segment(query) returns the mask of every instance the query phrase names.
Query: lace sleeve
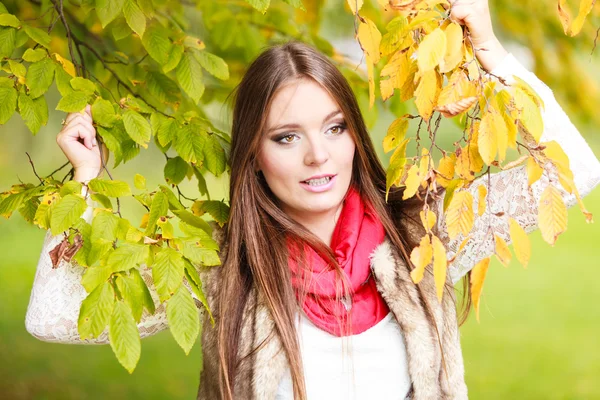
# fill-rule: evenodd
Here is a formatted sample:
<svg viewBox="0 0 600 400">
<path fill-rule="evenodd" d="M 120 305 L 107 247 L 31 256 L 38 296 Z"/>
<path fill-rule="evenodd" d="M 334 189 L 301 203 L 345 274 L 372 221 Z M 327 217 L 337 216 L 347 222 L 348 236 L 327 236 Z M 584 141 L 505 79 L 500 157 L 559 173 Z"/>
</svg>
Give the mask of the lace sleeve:
<svg viewBox="0 0 600 400">
<path fill-rule="evenodd" d="M 477 204 L 477 196 L 476 192 L 479 185 L 484 185 L 488 190 L 489 205 L 482 216 L 476 216 L 470 239 L 450 267 L 448 272 L 454 284 L 482 259 L 494 253 L 495 246 L 493 235 L 488 234 L 489 227 L 510 244 L 508 218 L 513 217 L 529 233 L 537 229 L 538 200 L 550 181 L 557 182 L 556 168 L 548 162 L 545 169 L 550 172 L 529 187 L 526 167 L 522 166 L 490 175 L 490 185 L 486 176 L 481 177 L 474 181 L 468 190 L 472 193 Z M 509 83 L 513 82 L 512 75 L 515 75 L 527 82 L 543 100 L 545 107 L 543 114 L 544 132 L 539 142 L 557 141 L 562 147 L 569 158 L 575 184 L 582 198 L 586 196 L 600 181 L 600 163 L 589 146 L 557 102 L 551 90 L 531 72 L 522 66 L 510 53 L 491 73 L 505 79 Z M 444 202 L 440 200 L 437 205 L 437 212 L 440 217 L 437 226 L 440 238 L 446 247 L 449 259 L 455 255 L 464 238 L 462 233 L 450 241 L 442 210 Z M 568 208 L 577 203 L 575 196 L 565 191 L 558 185 L 559 190 Z M 503 217 L 493 216 L 497 212 L 504 212 Z"/>
<path fill-rule="evenodd" d="M 88 294 L 81 284 L 81 280 L 85 268 L 74 262 L 67 263 L 63 261 L 57 268 L 53 269 L 49 253 L 62 239 L 62 234 L 54 236 L 49 229 L 46 234 L 41 254 L 38 263 L 25 321 L 26 329 L 31 335 L 42 341 L 78 344 L 104 344 L 109 343 L 107 328 L 98 338 L 82 340 L 79 336 L 77 326 L 80 307 L 82 302 Z M 145 264 L 141 264 L 140 273 L 147 285 L 155 304 L 159 304 L 154 314 L 149 314 L 145 308 L 138 326 L 141 338 L 153 335 L 168 328 L 165 305 L 160 303 L 153 281 L 151 271 Z M 88 207 L 82 217 L 89 223 L 92 219 L 94 202 L 87 196 Z M 204 312 L 204 308 L 201 303 L 192 292 L 202 321 Z M 189 284 L 184 280 L 186 287 L 190 290 Z M 201 274 L 203 280 L 208 274 Z"/>
</svg>

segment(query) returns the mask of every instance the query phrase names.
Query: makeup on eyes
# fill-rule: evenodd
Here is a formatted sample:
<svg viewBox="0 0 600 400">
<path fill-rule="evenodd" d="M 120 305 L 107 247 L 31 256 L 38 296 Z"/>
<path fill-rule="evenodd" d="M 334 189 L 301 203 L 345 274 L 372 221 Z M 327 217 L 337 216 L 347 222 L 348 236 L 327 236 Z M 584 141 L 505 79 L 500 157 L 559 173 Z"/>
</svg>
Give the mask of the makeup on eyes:
<svg viewBox="0 0 600 400">
<path fill-rule="evenodd" d="M 275 135 L 270 139 L 277 143 L 280 144 L 284 145 L 294 143 L 292 142 L 282 142 L 283 139 L 287 137 L 294 136 L 298 136 L 294 133 L 290 132 L 285 132 L 278 134 Z M 340 120 L 340 121 L 333 123 L 335 124 L 331 126 L 326 130 L 328 131 L 332 129 L 337 128 L 341 131 L 340 132 L 333 135 L 338 135 L 344 133 L 342 132 L 346 131 L 347 127 L 345 120 Z"/>
</svg>

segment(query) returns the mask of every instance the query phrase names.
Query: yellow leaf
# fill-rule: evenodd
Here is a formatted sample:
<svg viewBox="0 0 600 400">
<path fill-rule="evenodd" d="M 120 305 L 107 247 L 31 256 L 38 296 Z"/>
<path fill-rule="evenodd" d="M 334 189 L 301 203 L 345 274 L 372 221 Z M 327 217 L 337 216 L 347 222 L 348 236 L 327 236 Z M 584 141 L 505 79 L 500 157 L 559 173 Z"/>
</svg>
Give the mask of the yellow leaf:
<svg viewBox="0 0 600 400">
<path fill-rule="evenodd" d="M 366 57 L 367 71 L 368 75 L 369 91 L 369 107 L 372 108 L 374 104 L 375 98 L 375 92 L 374 71 L 374 67 L 373 62 L 370 56 L 368 54 Z"/>
<path fill-rule="evenodd" d="M 459 233 L 463 233 L 463 235 L 468 235 L 472 228 L 474 223 L 473 202 L 473 197 L 471 193 L 465 190 L 460 191 L 455 191 L 451 201 L 446 212 L 447 213 L 446 220 L 447 228 L 450 239 L 454 239 Z"/>
<path fill-rule="evenodd" d="M 512 218 L 509 218 L 509 226 L 511 241 L 514 247 L 516 257 L 525 269 L 527 267 L 531 254 L 531 246 L 529 238 L 523 228 L 519 225 L 517 221 Z"/>
<path fill-rule="evenodd" d="M 386 173 L 386 203 L 387 201 L 390 187 L 401 177 L 406 163 L 406 159 L 405 156 L 407 143 L 410 141 L 410 138 L 406 138 L 393 153 L 390 159 L 390 163 L 388 169 Z"/>
<path fill-rule="evenodd" d="M 510 263 L 512 256 L 509 249 L 507 244 L 504 239 L 496 234 L 494 234 L 495 242 L 495 253 L 499 261 L 506 267 Z"/>
<path fill-rule="evenodd" d="M 54 58 L 60 63 L 63 68 L 70 76 L 75 77 L 76 77 L 76 73 L 74 65 L 70 60 L 63 58 L 60 54 L 56 53 L 53 53 Z"/>
<path fill-rule="evenodd" d="M 358 10 L 359 12 L 363 5 L 363 0 L 347 0 L 347 2 L 353 14 L 357 14 Z"/>
<path fill-rule="evenodd" d="M 416 165 L 412 165 L 408 171 L 407 177 L 405 183 L 406 187 L 403 193 L 402 199 L 405 200 L 414 196 L 416 193 L 421 182 L 421 178 L 419 174 L 419 167 Z"/>
<path fill-rule="evenodd" d="M 425 235 L 421 240 L 419 246 L 415 247 L 412 251 L 410 257 L 411 262 L 417 267 L 411 271 L 411 277 L 414 283 L 418 283 L 422 280 L 424 273 L 425 267 L 431 263 L 433 254 L 433 249 L 430 240 L 429 235 Z"/>
<path fill-rule="evenodd" d="M 574 36 L 578 34 L 581 30 L 585 21 L 585 20 L 588 15 L 592 10 L 594 6 L 595 0 L 582 0 L 580 3 L 578 15 L 572 23 L 566 32 L 570 36 Z M 559 0 L 559 10 L 562 4 L 566 0 Z"/>
<path fill-rule="evenodd" d="M 460 155 L 457 150 L 456 173 L 462 178 L 471 181 L 474 179 L 476 173 L 480 171 L 483 167 L 484 163 L 479 151 L 479 148 L 476 144 L 476 142 L 473 138 L 464 148 L 460 148 Z"/>
<path fill-rule="evenodd" d="M 365 20 L 359 20 L 360 22 L 358 28 L 358 37 L 361 47 L 365 53 L 371 57 L 373 64 L 378 64 L 380 57 L 379 49 L 382 36 L 375 24 L 370 20 L 366 18 L 362 18 Z"/>
<path fill-rule="evenodd" d="M 444 155 L 440 160 L 437 170 L 439 174 L 436 176 L 436 180 L 439 185 L 445 188 L 448 186 L 449 182 L 453 179 L 455 171 L 456 155 L 453 153 L 449 155 Z"/>
<path fill-rule="evenodd" d="M 416 91 L 416 96 L 415 103 L 420 114 L 427 122 L 432 115 L 441 84 L 441 80 L 438 73 L 434 70 L 426 71 L 421 78 Z"/>
<path fill-rule="evenodd" d="M 488 257 L 478 262 L 476 266 L 472 270 L 470 278 L 471 290 L 471 295 L 476 313 L 478 323 L 479 321 L 479 311 L 480 299 L 486 274 L 490 263 L 490 258 Z"/>
<path fill-rule="evenodd" d="M 510 94 L 507 90 L 500 90 L 496 95 L 496 101 L 501 115 L 506 125 L 507 133 L 507 145 L 511 148 L 516 149 L 516 142 L 518 130 L 517 122 L 515 118 L 510 111 L 513 107 L 511 101 L 512 103 L 512 98 Z"/>
<path fill-rule="evenodd" d="M 149 213 L 145 213 L 142 217 L 142 219 L 139 227 L 142 228 L 146 228 L 149 218 Z"/>
<path fill-rule="evenodd" d="M 431 71 L 442 62 L 446 53 L 446 36 L 440 28 L 436 28 L 433 32 L 424 37 L 419 46 L 418 51 L 418 64 L 420 73 L 422 74 L 428 71 Z"/>
<path fill-rule="evenodd" d="M 477 88 L 474 82 L 468 80 L 467 76 L 460 70 L 453 73 L 449 80 L 447 85 L 443 88 L 439 95 L 437 102 L 436 110 L 440 112 L 447 117 L 452 117 L 468 110 L 477 102 Z"/>
<path fill-rule="evenodd" d="M 477 61 L 475 58 L 470 44 L 465 41 L 463 44 L 463 47 L 465 55 L 465 60 L 468 73 L 470 80 L 479 80 L 481 76 L 481 72 L 478 66 Z"/>
<path fill-rule="evenodd" d="M 408 129 L 409 123 L 408 119 L 404 116 L 399 118 L 392 122 L 392 123 L 388 129 L 387 134 L 384 138 L 383 143 L 383 148 L 385 153 L 387 153 L 400 144 L 404 139 L 406 133 Z"/>
<path fill-rule="evenodd" d="M 518 117 L 526 131 L 533 136 L 533 137 L 538 144 L 543 132 L 543 124 L 542 115 L 539 107 L 529 95 L 525 91 L 520 88 L 516 88 L 514 94 L 515 105 L 519 111 Z"/>
<path fill-rule="evenodd" d="M 543 143 L 546 148 L 543 151 L 544 155 L 555 165 L 558 171 L 560 184 L 571 194 L 576 188 L 574 182 L 573 174 L 570 168 L 570 162 L 568 157 L 558 142 L 554 141 L 549 141 Z"/>
<path fill-rule="evenodd" d="M 538 180 L 542 175 L 544 170 L 537 163 L 534 158 L 535 157 L 529 157 L 528 160 L 527 164 L 528 184 L 530 186 Z"/>
<path fill-rule="evenodd" d="M 512 85 L 513 87 L 518 88 L 528 95 L 539 108 L 543 110 L 544 108 L 544 103 L 541 98 L 529 84 L 518 76 L 513 75 L 515 81 Z"/>
<path fill-rule="evenodd" d="M 382 56 L 386 56 L 394 52 L 398 52 L 410 46 L 414 42 L 412 35 L 408 35 L 408 22 L 405 16 L 401 15 L 391 20 L 386 26 L 386 32 L 383 36 L 380 45 L 380 52 Z"/>
<path fill-rule="evenodd" d="M 548 185 L 540 197 L 539 203 L 538 220 L 543 239 L 548 243 L 553 246 L 558 236 L 567 229 L 567 209 L 558 189 L 552 185 Z"/>
<path fill-rule="evenodd" d="M 426 177 L 429 170 L 429 163 L 431 158 L 427 149 L 427 148 L 423 147 L 421 153 L 421 157 L 419 167 L 419 174 L 423 179 Z"/>
<path fill-rule="evenodd" d="M 482 216 L 485 212 L 486 208 L 486 204 L 487 188 L 483 185 L 479 185 L 477 189 L 478 191 L 478 216 Z"/>
<path fill-rule="evenodd" d="M 445 73 L 454 70 L 462 61 L 464 56 L 463 41 L 463 31 L 460 25 L 452 21 L 446 28 L 444 32 L 446 37 L 446 50 L 442 64 L 440 64 L 440 72 Z"/>
<path fill-rule="evenodd" d="M 429 232 L 433 227 L 436 223 L 437 219 L 436 214 L 431 210 L 421 210 L 420 213 L 420 218 L 423 225 L 427 232 Z"/>
<path fill-rule="evenodd" d="M 464 248 L 469 240 L 471 239 L 471 235 L 469 235 L 462 241 L 458 249 L 452 258 L 447 261 L 450 263 L 452 263 L 461 252 Z"/>
<path fill-rule="evenodd" d="M 417 86 L 415 82 L 415 76 L 418 70 L 416 62 L 412 62 L 409 58 L 409 68 L 407 68 L 407 75 L 400 89 L 400 97 L 402 101 L 407 101 L 413 97 L 415 93 Z"/>
<path fill-rule="evenodd" d="M 495 107 L 491 106 L 486 112 L 484 112 L 481 120 L 478 139 L 478 145 L 479 151 L 484 162 L 489 165 L 493 162 L 497 153 L 499 161 L 503 161 L 505 157 L 507 146 L 507 133 L 506 124 Z"/>
<path fill-rule="evenodd" d="M 434 279 L 437 291 L 437 296 L 439 301 L 441 302 L 443 295 L 444 283 L 445 285 L 447 270 L 447 265 L 446 250 L 441 241 L 436 236 L 432 236 L 433 255 L 433 259 Z"/>
<path fill-rule="evenodd" d="M 380 90 L 381 96 L 383 101 L 385 101 L 391 97 L 393 96 L 394 90 L 394 83 L 392 79 L 386 79 L 384 80 L 380 80 L 379 84 L 380 86 Z"/>
</svg>

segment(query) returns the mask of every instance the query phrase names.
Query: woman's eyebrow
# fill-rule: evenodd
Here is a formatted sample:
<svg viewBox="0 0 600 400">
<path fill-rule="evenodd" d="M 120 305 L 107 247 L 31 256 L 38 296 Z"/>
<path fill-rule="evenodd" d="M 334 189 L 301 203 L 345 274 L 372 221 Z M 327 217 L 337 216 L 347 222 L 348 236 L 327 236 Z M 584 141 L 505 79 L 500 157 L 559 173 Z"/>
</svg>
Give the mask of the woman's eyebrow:
<svg viewBox="0 0 600 400">
<path fill-rule="evenodd" d="M 287 124 L 278 125 L 269 129 L 268 128 L 267 133 L 277 130 L 285 128 L 287 129 L 296 128 L 300 128 L 301 126 L 300 124 L 294 123 L 289 123 Z M 342 112 L 340 111 L 342 110 L 336 109 L 326 116 L 323 121 L 323 124 L 332 118 L 336 116 Z"/>
</svg>

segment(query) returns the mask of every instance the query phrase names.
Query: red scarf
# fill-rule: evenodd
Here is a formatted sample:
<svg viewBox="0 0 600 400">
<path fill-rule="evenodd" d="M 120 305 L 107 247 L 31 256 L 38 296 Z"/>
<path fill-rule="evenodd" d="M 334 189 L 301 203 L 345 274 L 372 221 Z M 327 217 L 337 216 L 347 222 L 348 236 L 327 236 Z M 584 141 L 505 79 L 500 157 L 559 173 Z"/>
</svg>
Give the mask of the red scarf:
<svg viewBox="0 0 600 400">
<path fill-rule="evenodd" d="M 351 186 L 347 193 L 341 213 L 334 230 L 330 246 L 340 267 L 347 278 L 351 299 L 344 299 L 341 281 L 334 268 L 330 267 L 327 261 L 310 246 L 305 246 L 306 259 L 309 263 L 308 271 L 297 266 L 297 247 L 288 244 L 290 266 L 292 274 L 292 283 L 297 295 L 302 290 L 303 284 L 306 288 L 306 294 L 302 307 L 308 318 L 318 327 L 338 337 L 358 334 L 365 331 L 379 322 L 389 313 L 389 308 L 378 291 L 370 272 L 370 254 L 384 240 L 385 230 L 375 211 L 366 205 L 357 191 Z M 344 300 L 336 302 L 336 287 Z M 349 331 L 345 328 L 349 325 Z"/>
</svg>

